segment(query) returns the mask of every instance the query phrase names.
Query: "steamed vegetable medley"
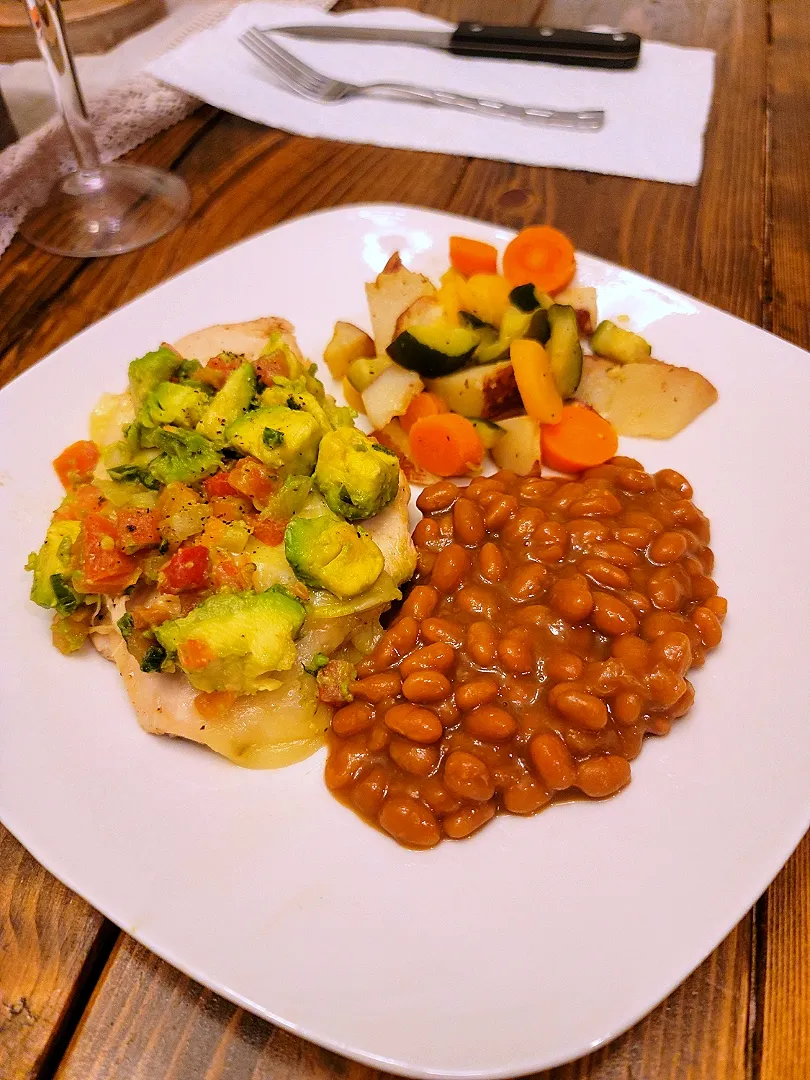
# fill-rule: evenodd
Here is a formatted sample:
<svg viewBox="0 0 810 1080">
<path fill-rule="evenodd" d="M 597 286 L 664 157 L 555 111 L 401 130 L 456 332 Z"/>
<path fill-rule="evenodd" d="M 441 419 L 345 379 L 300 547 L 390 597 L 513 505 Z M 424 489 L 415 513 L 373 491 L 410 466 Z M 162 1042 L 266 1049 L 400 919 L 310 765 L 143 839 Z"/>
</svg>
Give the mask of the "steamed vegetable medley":
<svg viewBox="0 0 810 1080">
<path fill-rule="evenodd" d="M 354 409 L 366 413 L 378 440 L 396 452 L 409 479 L 427 484 L 439 477 L 477 473 L 488 450 L 497 466 L 525 475 L 539 470 L 541 462 L 558 471 L 573 472 L 603 463 L 616 454 L 618 434 L 668 439 L 717 399 L 716 389 L 699 373 L 653 360 L 650 343 L 626 326 L 598 318 L 596 289 L 572 284 L 576 271 L 575 251 L 567 237 L 547 225 L 526 228 L 505 248 L 500 274 L 494 246 L 463 237 L 450 238 L 450 267 L 437 285 L 404 267 L 396 254 L 367 290 L 373 337 L 349 323 L 339 322 L 323 357 Z"/>
<path fill-rule="evenodd" d="M 221 352 L 201 363 L 166 345 L 130 363 L 128 392 L 102 398 L 91 419 L 91 439 L 70 445 L 53 463 L 66 491 L 39 552 L 31 556 L 32 600 L 54 612 L 53 641 L 63 653 L 72 653 L 114 616 L 111 629 L 127 643 L 124 657 L 114 657 L 123 673 L 133 662 L 144 673 L 182 672 L 194 690 L 232 706 L 236 695 L 260 695 L 277 688 L 295 665 L 319 680 L 321 701 L 342 701 L 340 683 L 348 676 L 329 655 L 346 636 L 319 630 L 307 655 L 299 655 L 302 628 L 335 626 L 334 620 L 355 618 L 345 631 L 358 632 L 364 611 L 376 616 L 400 594 L 396 585 L 413 571 L 405 516 L 404 546 L 386 555 L 366 527 L 397 498 L 400 474 L 397 456 L 353 426 L 354 412 L 328 396 L 281 323 L 253 358 Z"/>
</svg>

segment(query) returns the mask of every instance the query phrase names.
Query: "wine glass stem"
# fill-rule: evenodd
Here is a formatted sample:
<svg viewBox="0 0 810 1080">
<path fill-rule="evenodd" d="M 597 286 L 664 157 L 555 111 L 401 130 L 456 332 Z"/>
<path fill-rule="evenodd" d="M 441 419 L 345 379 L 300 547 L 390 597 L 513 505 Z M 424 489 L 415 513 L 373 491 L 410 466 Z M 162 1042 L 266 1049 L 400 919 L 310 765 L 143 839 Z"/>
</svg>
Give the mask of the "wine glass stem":
<svg viewBox="0 0 810 1080">
<path fill-rule="evenodd" d="M 86 107 L 76 73 L 74 61 L 66 40 L 61 0 L 24 0 L 36 36 L 37 42 L 52 84 L 56 102 L 74 149 L 80 174 L 85 174 L 87 181 L 92 183 L 93 174 L 97 174 L 101 164 L 97 146 L 90 125 Z"/>
</svg>

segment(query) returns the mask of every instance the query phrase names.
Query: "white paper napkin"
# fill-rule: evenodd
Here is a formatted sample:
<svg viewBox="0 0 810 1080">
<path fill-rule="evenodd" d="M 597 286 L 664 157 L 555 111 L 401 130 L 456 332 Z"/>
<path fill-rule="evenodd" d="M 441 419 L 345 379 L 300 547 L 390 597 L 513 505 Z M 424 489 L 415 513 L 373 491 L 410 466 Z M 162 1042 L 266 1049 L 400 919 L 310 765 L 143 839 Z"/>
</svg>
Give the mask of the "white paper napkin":
<svg viewBox="0 0 810 1080">
<path fill-rule="evenodd" d="M 269 27 L 295 23 L 328 23 L 414 29 L 448 29 L 448 23 L 401 9 L 367 9 L 336 16 L 264 2 L 241 4 L 221 26 L 194 36 L 150 65 L 149 70 L 159 78 L 218 107 L 268 125 L 298 134 L 391 147 L 398 147 L 690 184 L 698 182 L 702 166 L 703 138 L 713 91 L 714 52 L 644 41 L 639 66 L 633 71 L 609 71 L 538 63 L 454 57 L 439 51 L 411 46 L 312 42 L 283 37 L 278 42 L 324 73 L 354 82 L 401 81 L 526 104 L 566 109 L 603 108 L 607 114 L 604 129 L 597 133 L 568 132 L 509 120 L 474 116 L 450 109 L 365 99 L 323 105 L 303 100 L 274 84 L 273 76 L 238 41 L 239 34 L 250 26 Z"/>
</svg>

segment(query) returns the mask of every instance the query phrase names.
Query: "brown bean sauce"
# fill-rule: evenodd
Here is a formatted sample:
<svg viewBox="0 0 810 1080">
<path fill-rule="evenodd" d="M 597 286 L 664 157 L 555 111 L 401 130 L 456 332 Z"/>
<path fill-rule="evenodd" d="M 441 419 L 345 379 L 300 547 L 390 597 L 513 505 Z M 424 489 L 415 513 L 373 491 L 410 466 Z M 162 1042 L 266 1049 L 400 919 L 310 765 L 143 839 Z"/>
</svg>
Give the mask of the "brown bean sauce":
<svg viewBox="0 0 810 1080">
<path fill-rule="evenodd" d="M 574 478 L 520 477 L 504 471 L 460 487 L 446 480 L 425 489 L 416 502 L 423 515 L 414 532 L 419 566 L 410 592 L 373 653 L 358 664 L 353 702 L 335 713 L 328 738 L 327 785 L 340 800 L 404 845 L 421 848 L 468 836 L 501 812 L 529 815 L 572 795 L 603 799 L 629 783 L 631 765 L 648 733 L 663 735 L 690 709 L 695 693 L 686 676 L 720 642 L 727 603 L 716 594 L 708 519 L 694 506 L 690 483 L 671 469 L 650 475 L 633 459 L 617 458 Z"/>
</svg>

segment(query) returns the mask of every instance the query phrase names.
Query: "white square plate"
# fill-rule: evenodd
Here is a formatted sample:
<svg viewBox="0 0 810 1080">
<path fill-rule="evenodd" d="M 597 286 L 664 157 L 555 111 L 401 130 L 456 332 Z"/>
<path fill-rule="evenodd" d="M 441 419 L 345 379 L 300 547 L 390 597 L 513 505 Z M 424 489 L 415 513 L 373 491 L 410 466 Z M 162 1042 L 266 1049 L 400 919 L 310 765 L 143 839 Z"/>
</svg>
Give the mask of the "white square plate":
<svg viewBox="0 0 810 1080">
<path fill-rule="evenodd" d="M 318 359 L 337 318 L 367 323 L 363 286 L 397 248 L 410 266 L 438 277 L 447 263 L 448 236 L 457 231 L 505 245 L 509 231 L 424 210 L 376 204 L 328 211 L 273 228 L 181 274 L 84 331 L 0 392 L 0 596 L 0 818 L 48 869 L 148 947 L 206 985 L 291 1031 L 356 1059 L 414 1076 L 506 1077 L 543 1068 L 583 1054 L 626 1028 L 655 1005 L 714 948 L 762 892 L 805 832 L 810 814 L 810 698 L 806 653 L 810 635 L 810 504 L 807 481 L 809 356 L 793 346 L 664 286 L 587 256 L 579 258 L 579 280 L 597 285 L 602 316 L 629 314 L 662 359 L 698 368 L 718 386 L 720 401 L 671 442 L 622 441 L 650 469 L 673 466 L 693 481 L 697 503 L 711 518 L 719 584 L 730 605 L 723 644 L 695 676 L 697 705 L 666 739 L 648 739 L 626 793 L 604 803 L 573 803 L 526 820 L 504 815 L 471 840 L 420 853 L 404 850 L 360 821 L 329 795 L 322 780 L 323 754 L 279 772 L 246 772 L 191 744 L 145 735 L 138 726 L 115 668 L 94 654 L 65 659 L 50 646 L 47 616 L 28 602 L 27 552 L 38 547 L 60 491 L 49 462 L 66 444 L 85 435 L 88 412 L 101 392 L 123 388 L 129 359 L 204 325 L 280 313 L 295 322 L 304 352 Z"/>
</svg>

